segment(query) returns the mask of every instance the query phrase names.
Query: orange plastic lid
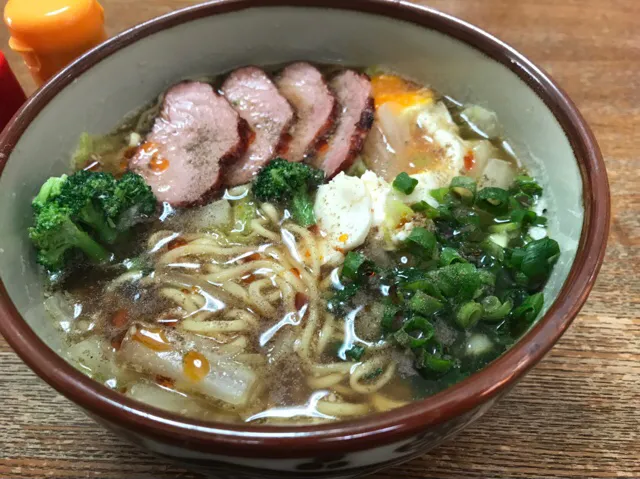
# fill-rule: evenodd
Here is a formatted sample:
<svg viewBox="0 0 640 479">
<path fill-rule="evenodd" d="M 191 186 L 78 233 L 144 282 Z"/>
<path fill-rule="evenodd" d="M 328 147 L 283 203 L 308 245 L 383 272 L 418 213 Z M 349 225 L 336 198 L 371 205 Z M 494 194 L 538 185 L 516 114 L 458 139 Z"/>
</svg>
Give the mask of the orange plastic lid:
<svg viewBox="0 0 640 479">
<path fill-rule="evenodd" d="M 81 46 L 92 46 L 105 39 L 104 26 L 104 12 L 102 6 L 95 0 L 8 0 L 4 12 L 4 20 L 9 28 L 11 34 L 10 45 L 12 49 L 21 52 L 27 52 L 46 53 L 74 49 Z"/>
</svg>

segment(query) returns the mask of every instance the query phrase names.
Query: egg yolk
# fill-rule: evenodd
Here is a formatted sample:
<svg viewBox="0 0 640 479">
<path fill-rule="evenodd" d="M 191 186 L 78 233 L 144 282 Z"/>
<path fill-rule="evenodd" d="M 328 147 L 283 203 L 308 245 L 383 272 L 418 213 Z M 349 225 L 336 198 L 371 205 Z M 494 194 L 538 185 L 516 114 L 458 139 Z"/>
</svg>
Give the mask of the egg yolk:
<svg viewBox="0 0 640 479">
<path fill-rule="evenodd" d="M 404 108 L 409 107 L 428 104 L 433 102 L 433 94 L 430 90 L 413 83 L 395 75 L 385 74 L 381 74 L 371 78 L 372 92 L 374 99 L 375 107 L 378 108 L 385 103 L 392 102 L 397 104 Z"/>
</svg>

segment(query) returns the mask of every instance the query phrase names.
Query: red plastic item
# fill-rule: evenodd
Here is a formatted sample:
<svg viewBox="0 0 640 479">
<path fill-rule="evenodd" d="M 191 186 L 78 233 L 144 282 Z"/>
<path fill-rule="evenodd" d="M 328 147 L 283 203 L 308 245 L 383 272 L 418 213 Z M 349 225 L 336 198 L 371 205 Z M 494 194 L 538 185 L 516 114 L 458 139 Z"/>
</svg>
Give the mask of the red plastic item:
<svg viewBox="0 0 640 479">
<path fill-rule="evenodd" d="M 0 51 L 0 131 L 2 131 L 15 113 L 22 105 L 27 100 L 24 92 L 11 69 L 4 55 Z"/>
</svg>

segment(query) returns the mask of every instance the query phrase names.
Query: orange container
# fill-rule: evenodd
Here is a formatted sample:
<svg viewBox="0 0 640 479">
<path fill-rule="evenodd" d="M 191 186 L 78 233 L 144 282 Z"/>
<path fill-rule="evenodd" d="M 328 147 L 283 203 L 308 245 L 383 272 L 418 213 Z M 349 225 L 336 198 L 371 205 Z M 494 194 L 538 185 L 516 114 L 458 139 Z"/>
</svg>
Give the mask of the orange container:
<svg viewBox="0 0 640 479">
<path fill-rule="evenodd" d="M 37 84 L 40 85 L 76 58 L 106 39 L 104 27 L 104 12 L 102 6 L 95 0 L 8 0 L 4 12 L 4 20 L 11 33 L 9 44 L 11 49 L 21 54 Z"/>
</svg>

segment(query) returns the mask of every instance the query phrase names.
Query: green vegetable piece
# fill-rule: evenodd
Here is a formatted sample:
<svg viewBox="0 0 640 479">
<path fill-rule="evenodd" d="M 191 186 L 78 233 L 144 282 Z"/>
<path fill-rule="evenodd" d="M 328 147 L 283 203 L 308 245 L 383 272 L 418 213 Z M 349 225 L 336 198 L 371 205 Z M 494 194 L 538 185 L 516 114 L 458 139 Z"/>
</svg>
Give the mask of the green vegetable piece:
<svg viewBox="0 0 640 479">
<path fill-rule="evenodd" d="M 341 276 L 348 279 L 352 280 L 356 280 L 358 277 L 358 272 L 361 267 L 367 260 L 366 256 L 360 253 L 350 251 L 346 256 L 343 265 Z"/>
<path fill-rule="evenodd" d="M 477 186 L 475 181 L 472 178 L 463 176 L 457 176 L 452 179 L 450 186 L 450 193 L 461 200 L 465 204 L 469 205 L 473 204 L 475 199 Z"/>
<path fill-rule="evenodd" d="M 536 224 L 538 217 L 536 213 L 530 210 L 521 209 L 517 209 L 512 211 L 510 216 L 512 222 L 523 226 L 527 226 L 532 224 Z"/>
<path fill-rule="evenodd" d="M 488 187 L 480 190 L 477 195 L 476 206 L 496 216 L 505 214 L 509 208 L 509 194 L 505 189 L 494 187 Z"/>
<path fill-rule="evenodd" d="M 516 248 L 510 251 L 509 263 L 512 267 L 516 269 L 520 269 L 523 260 L 525 255 L 525 250 L 522 248 Z"/>
<path fill-rule="evenodd" d="M 495 296 L 487 296 L 481 301 L 484 311 L 482 318 L 483 321 L 492 322 L 496 322 L 505 318 L 511 311 L 513 307 L 513 303 L 509 300 L 507 300 L 503 303 Z"/>
<path fill-rule="evenodd" d="M 450 191 L 449 187 L 445 187 L 436 189 L 430 191 L 430 195 L 440 204 L 448 202 L 447 201 L 448 196 Z"/>
<path fill-rule="evenodd" d="M 68 177 L 66 181 L 61 185 L 59 195 L 54 199 L 58 204 L 69 209 L 72 220 L 80 223 L 94 232 L 100 241 L 107 243 L 114 243 L 118 237 L 118 230 L 106 211 L 106 202 L 113 197 L 116 186 L 116 179 L 111 175 L 106 173 L 85 171 L 81 170 Z"/>
<path fill-rule="evenodd" d="M 109 173 L 83 171 L 78 171 L 72 175 L 61 185 L 59 195 L 55 198 L 59 204 L 68 208 L 72 211 L 72 218 L 92 230 L 102 242 L 111 244 L 118 240 L 120 236 L 136 224 L 146 220 L 156 209 L 156 199 L 151 189 L 140 175 L 131 172 L 125 173 L 118 181 Z"/>
<path fill-rule="evenodd" d="M 520 266 L 520 270 L 532 281 L 544 281 L 549 275 L 553 266 L 558 260 L 560 253 L 560 249 L 558 243 L 554 240 L 547 237 L 539 240 L 532 241 L 525 246 L 523 255 Z"/>
<path fill-rule="evenodd" d="M 487 254 L 499 261 L 504 261 L 504 249 L 499 245 L 490 239 L 488 238 L 482 242 L 480 246 L 483 251 Z"/>
<path fill-rule="evenodd" d="M 492 286 L 495 286 L 496 282 L 496 275 L 492 272 L 490 270 L 484 269 L 479 269 L 478 272 L 479 277 L 481 284 Z"/>
<path fill-rule="evenodd" d="M 403 290 L 410 291 L 422 291 L 431 296 L 436 298 L 440 300 L 444 300 L 444 297 L 435 285 L 433 277 L 429 279 L 418 279 L 411 281 L 401 283 L 400 286 Z"/>
<path fill-rule="evenodd" d="M 548 222 L 547 218 L 542 216 L 536 215 L 536 219 L 531 223 L 536 226 L 546 226 Z"/>
<path fill-rule="evenodd" d="M 437 241 L 435 235 L 430 231 L 422 227 L 415 227 L 410 233 L 406 241 L 407 244 L 413 253 L 423 258 L 428 259 L 433 258 L 436 251 Z"/>
<path fill-rule="evenodd" d="M 349 283 L 343 287 L 343 289 L 339 290 L 329 299 L 327 303 L 327 307 L 331 312 L 336 313 L 342 312 L 348 301 L 356 294 L 358 290 L 358 286 L 353 283 Z"/>
<path fill-rule="evenodd" d="M 324 173 L 303 163 L 295 163 L 279 158 L 272 161 L 260 171 L 253 184 L 253 193 L 258 200 L 274 202 L 290 208 L 294 221 L 306 228 L 316 223 L 313 207 L 312 193 L 318 186 L 324 182 Z"/>
<path fill-rule="evenodd" d="M 527 287 L 529 285 L 530 281 L 529 277 L 521 271 L 517 271 L 514 276 L 515 281 L 516 285 L 523 287 Z"/>
<path fill-rule="evenodd" d="M 115 188 L 111 196 L 108 196 L 103 199 L 104 209 L 110 223 L 115 225 L 116 230 L 120 233 L 129 229 L 135 225 L 144 221 L 148 218 L 156 211 L 157 201 L 150 187 L 141 176 L 132 172 L 126 172 L 115 184 Z"/>
<path fill-rule="evenodd" d="M 456 314 L 456 323 L 464 329 L 468 329 L 475 325 L 482 317 L 484 313 L 482 305 L 474 301 L 470 301 L 461 305 Z"/>
<path fill-rule="evenodd" d="M 414 190 L 419 181 L 411 177 L 406 173 L 402 172 L 393 180 L 392 186 L 398 191 L 406 195 L 410 195 Z"/>
<path fill-rule="evenodd" d="M 444 247 L 440 253 L 439 264 L 441 266 L 447 266 L 456 263 L 466 263 L 467 261 L 460 255 L 456 249 L 448 247 Z"/>
<path fill-rule="evenodd" d="M 233 220 L 232 227 L 230 231 L 232 237 L 237 238 L 247 236 L 252 232 L 251 223 L 257 214 L 257 207 L 250 194 L 248 194 L 243 197 L 233 202 L 232 208 Z"/>
<path fill-rule="evenodd" d="M 61 188 L 67 179 L 67 175 L 63 175 L 60 177 L 51 177 L 43 184 L 35 198 L 33 199 L 32 204 L 33 208 L 37 211 L 41 209 L 49 202 L 59 196 Z"/>
<path fill-rule="evenodd" d="M 364 347 L 358 345 L 354 345 L 354 346 L 346 351 L 345 352 L 345 356 L 350 359 L 354 361 L 359 361 L 362 357 L 364 354 L 366 350 Z"/>
<path fill-rule="evenodd" d="M 401 346 L 406 348 L 410 347 L 413 338 L 407 333 L 405 329 L 401 329 L 396 332 L 393 335 L 394 340 Z"/>
<path fill-rule="evenodd" d="M 489 232 L 494 233 L 507 233 L 519 230 L 521 226 L 515 222 L 507 222 L 505 223 L 501 223 L 492 225 L 488 227 Z"/>
<path fill-rule="evenodd" d="M 515 178 L 515 183 L 518 188 L 523 192 L 528 195 L 535 197 L 541 196 L 543 192 L 542 187 L 532 178 L 528 176 L 522 175 Z"/>
<path fill-rule="evenodd" d="M 447 359 L 433 355 L 427 355 L 424 359 L 423 363 L 425 368 L 436 373 L 445 373 L 451 369 L 454 365 L 454 361 L 451 359 Z"/>
<path fill-rule="evenodd" d="M 417 313 L 421 314 L 425 316 L 429 316 L 443 308 L 443 303 L 439 301 L 435 298 L 421 291 L 417 291 L 414 295 L 409 301 L 409 308 L 413 311 Z"/>
<path fill-rule="evenodd" d="M 98 242 L 113 243 L 134 224 L 141 221 L 156 210 L 156 200 L 150 188 L 138 174 L 127 173 L 118 181 L 110 174 L 99 172 L 79 171 L 67 177 L 50 178 L 43 186 L 33 202 L 34 210 L 34 225 L 28 232 L 38 252 L 38 260 L 51 271 L 59 271 L 72 259 L 74 252 L 80 251 L 91 260 L 98 263 L 109 260 L 112 255 Z"/>
<path fill-rule="evenodd" d="M 425 318 L 419 316 L 415 316 L 405 323 L 405 324 L 399 331 L 394 334 L 394 338 L 400 345 L 414 349 L 424 346 L 435 334 L 435 330 L 432 324 Z"/>
<path fill-rule="evenodd" d="M 37 212 L 34 226 L 28 229 L 30 238 L 38 252 L 37 257 L 38 262 L 50 271 L 54 272 L 62 269 L 72 258 L 74 251 L 80 251 L 94 263 L 106 262 L 111 258 L 111 254 L 88 234 L 79 228 L 71 218 L 72 211 L 55 203 L 48 203 Z"/>
<path fill-rule="evenodd" d="M 475 266 L 469 263 L 456 263 L 443 267 L 434 272 L 430 273 L 431 277 L 439 291 L 447 298 L 454 298 L 458 301 L 467 301 L 475 298 L 478 291 L 482 284 L 481 276 Z"/>
<path fill-rule="evenodd" d="M 350 168 L 345 172 L 348 176 L 361 177 L 368 169 L 365 163 L 360 156 Z"/>
<path fill-rule="evenodd" d="M 384 308 L 383 317 L 381 323 L 381 327 L 383 335 L 387 336 L 386 335 L 394 331 L 394 321 L 397 315 L 401 309 L 399 306 L 394 304 L 387 298 L 384 304 Z"/>
<path fill-rule="evenodd" d="M 82 133 L 80 137 L 75 151 L 72 156 L 72 166 L 74 170 L 80 170 L 86 167 L 94 161 L 100 160 L 103 156 L 117 153 L 125 146 L 122 135 L 118 135 L 94 136 L 87 133 Z"/>
<path fill-rule="evenodd" d="M 440 211 L 427 203 L 426 201 L 421 201 L 411 205 L 412 210 L 423 214 L 430 219 L 435 219 L 440 217 Z"/>
<path fill-rule="evenodd" d="M 529 324 L 533 323 L 543 308 L 544 302 L 544 298 L 543 293 L 540 292 L 527 297 L 521 305 L 513 310 L 513 315 L 514 319 L 525 322 Z"/>
<path fill-rule="evenodd" d="M 375 379 L 383 373 L 383 369 L 381 368 L 376 368 L 375 370 L 370 373 L 363 375 L 362 378 L 365 382 L 369 381 L 373 381 Z"/>
</svg>

